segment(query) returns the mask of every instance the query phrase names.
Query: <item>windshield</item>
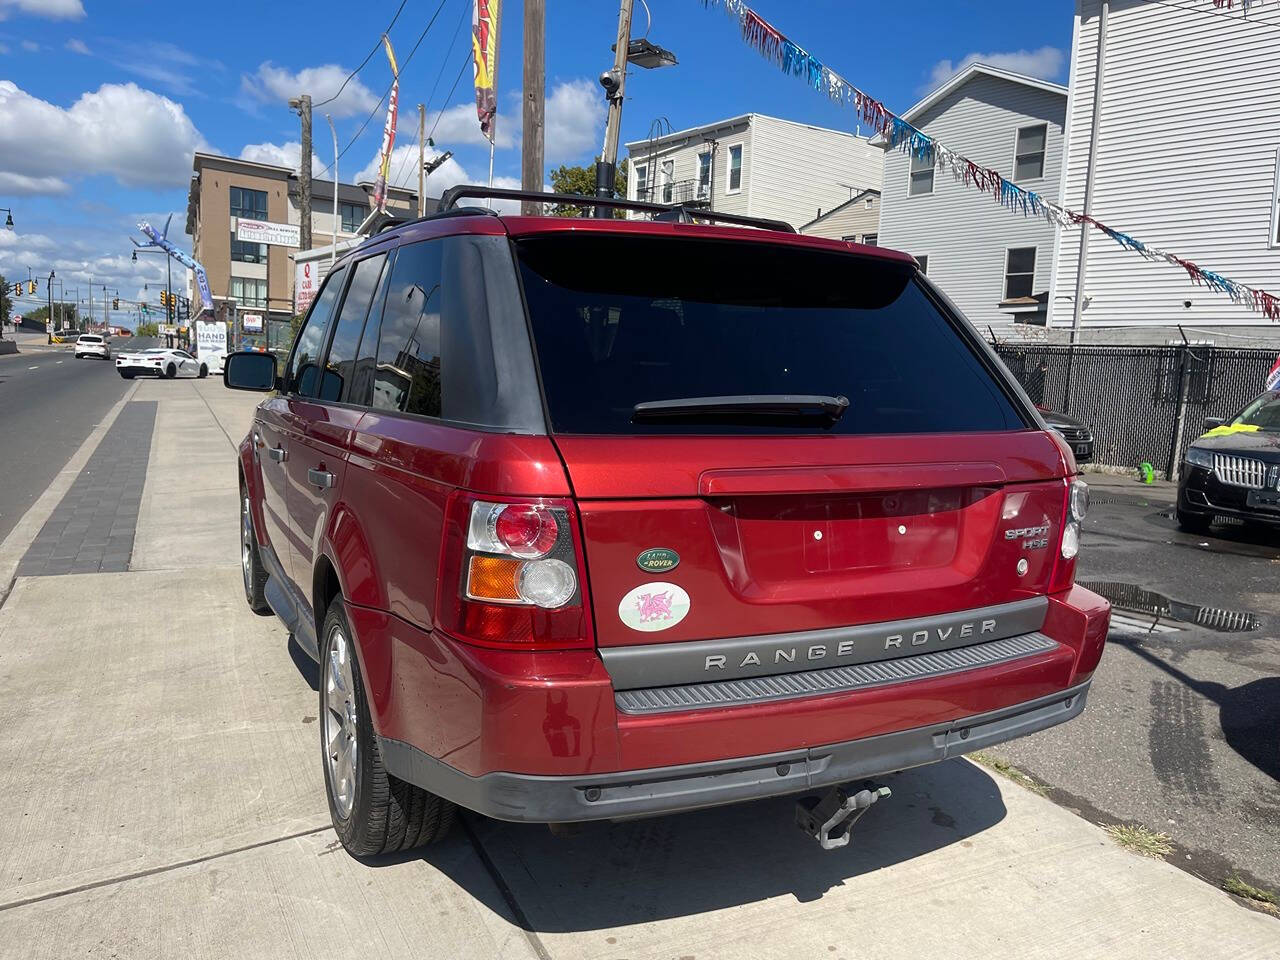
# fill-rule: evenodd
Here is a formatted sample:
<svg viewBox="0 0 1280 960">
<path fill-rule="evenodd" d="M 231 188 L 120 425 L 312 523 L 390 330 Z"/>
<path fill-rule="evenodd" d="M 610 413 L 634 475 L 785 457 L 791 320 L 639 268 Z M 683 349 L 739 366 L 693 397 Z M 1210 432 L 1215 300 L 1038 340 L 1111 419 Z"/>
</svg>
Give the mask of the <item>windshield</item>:
<svg viewBox="0 0 1280 960">
<path fill-rule="evenodd" d="M 821 433 L 854 434 L 1000 431 L 1025 427 L 1012 403 L 960 334 L 915 281 L 910 265 L 833 251 L 746 242 L 643 236 L 575 235 L 527 237 L 516 244 L 551 423 L 556 432 L 579 434 L 700 433 Z M 678 417 L 637 416 L 637 404 L 701 398 L 788 397 L 848 398 L 848 408 L 841 417 L 803 416 L 724 404 Z"/>
<path fill-rule="evenodd" d="M 1254 427 L 1259 430 L 1270 431 L 1280 431 L 1280 391 L 1271 391 L 1263 394 L 1250 403 L 1240 415 L 1233 421 L 1233 425 Z"/>
<path fill-rule="evenodd" d="M 102 342 L 100 336 L 90 335 L 83 335 L 78 338 L 78 342 L 85 343 L 98 343 Z"/>
</svg>

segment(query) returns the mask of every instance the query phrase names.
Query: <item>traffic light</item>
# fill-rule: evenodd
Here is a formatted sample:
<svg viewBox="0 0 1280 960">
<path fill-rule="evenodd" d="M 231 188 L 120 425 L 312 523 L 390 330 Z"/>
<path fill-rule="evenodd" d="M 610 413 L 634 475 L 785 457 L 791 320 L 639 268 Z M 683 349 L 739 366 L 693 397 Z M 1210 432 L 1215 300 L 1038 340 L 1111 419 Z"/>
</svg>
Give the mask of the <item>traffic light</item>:
<svg viewBox="0 0 1280 960">
<path fill-rule="evenodd" d="M 113 311 L 119 310 L 119 297 L 113 298 L 112 307 Z"/>
<path fill-rule="evenodd" d="M 23 290 L 23 286 L 21 282 L 19 282 L 14 284 L 14 295 L 19 297 L 22 296 Z"/>
<path fill-rule="evenodd" d="M 32 295 L 36 294 L 37 287 L 37 283 L 34 279 L 28 280 L 28 293 Z M 22 284 L 18 283 L 19 293 L 21 292 L 21 285 Z"/>
</svg>

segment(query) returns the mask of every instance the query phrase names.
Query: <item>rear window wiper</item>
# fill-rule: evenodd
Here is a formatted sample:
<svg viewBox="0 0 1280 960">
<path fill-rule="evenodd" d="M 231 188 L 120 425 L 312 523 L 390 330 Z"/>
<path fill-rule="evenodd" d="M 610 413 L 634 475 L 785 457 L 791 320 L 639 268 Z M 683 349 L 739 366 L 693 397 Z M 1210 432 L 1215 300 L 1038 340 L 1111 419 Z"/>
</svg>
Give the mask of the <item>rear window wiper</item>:
<svg viewBox="0 0 1280 960">
<path fill-rule="evenodd" d="M 811 417 L 816 414 L 823 415 L 833 421 L 839 420 L 851 403 L 846 396 L 765 394 L 761 395 L 735 395 L 685 398 L 643 402 L 633 406 L 632 420 L 670 418 L 688 419 L 704 416 L 714 417 L 726 415 L 756 415 L 768 417 Z"/>
</svg>

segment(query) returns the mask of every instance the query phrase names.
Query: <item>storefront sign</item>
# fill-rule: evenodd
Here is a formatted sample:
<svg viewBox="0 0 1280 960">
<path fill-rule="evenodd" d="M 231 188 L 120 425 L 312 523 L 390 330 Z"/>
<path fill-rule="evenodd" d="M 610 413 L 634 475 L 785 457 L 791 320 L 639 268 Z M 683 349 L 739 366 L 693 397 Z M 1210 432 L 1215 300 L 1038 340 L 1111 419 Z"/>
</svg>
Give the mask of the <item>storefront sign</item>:
<svg viewBox="0 0 1280 960">
<path fill-rule="evenodd" d="M 242 328 L 245 332 L 256 333 L 261 333 L 263 329 L 263 315 L 247 313 L 241 316 L 242 322 Z"/>
<path fill-rule="evenodd" d="M 300 225 L 250 220 L 239 217 L 237 221 L 236 239 L 247 242 L 295 247 L 300 246 Z"/>
<path fill-rule="evenodd" d="M 196 331 L 196 337 L 197 355 L 203 358 L 212 356 L 217 353 L 227 353 L 227 335 L 225 323 L 215 322 L 197 321 L 195 325 Z"/>
<path fill-rule="evenodd" d="M 308 310 L 318 290 L 319 284 L 319 266 L 312 262 L 303 262 L 296 265 L 295 276 L 294 311 L 295 315 L 302 315 Z"/>
</svg>

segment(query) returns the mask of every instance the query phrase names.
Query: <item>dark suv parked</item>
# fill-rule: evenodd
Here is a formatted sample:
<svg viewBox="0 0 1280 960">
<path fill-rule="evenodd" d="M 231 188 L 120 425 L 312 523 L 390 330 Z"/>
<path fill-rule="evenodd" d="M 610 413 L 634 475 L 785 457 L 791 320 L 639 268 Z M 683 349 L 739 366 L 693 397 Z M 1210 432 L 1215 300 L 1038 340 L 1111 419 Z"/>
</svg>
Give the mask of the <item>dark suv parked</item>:
<svg viewBox="0 0 1280 960">
<path fill-rule="evenodd" d="M 240 452 L 244 579 L 251 607 L 274 610 L 321 666 L 322 749 L 332 817 L 344 845 L 361 856 L 431 842 L 447 829 L 454 803 L 502 820 L 554 822 L 631 817 L 820 789 L 960 754 L 1071 719 L 1081 712 L 1107 634 L 1108 603 L 1073 582 L 1086 493 L 1070 453 L 959 314 L 902 253 L 798 235 L 782 224 L 613 201 L 663 220 L 502 216 L 455 203 L 487 191 L 456 187 L 436 215 L 376 234 L 331 270 L 281 372 L 268 354 L 233 354 L 226 366 L 227 386 L 277 391 L 262 402 Z M 829 792 L 836 814 L 809 829 L 829 846 L 828 826 L 853 815 L 854 800 Z M 536 200 L 580 204 L 583 198 L 534 195 Z"/>
</svg>

